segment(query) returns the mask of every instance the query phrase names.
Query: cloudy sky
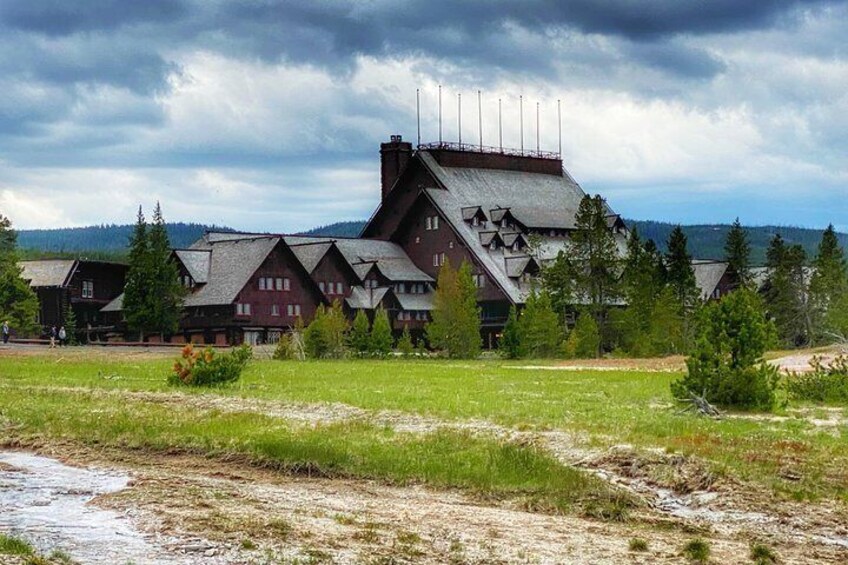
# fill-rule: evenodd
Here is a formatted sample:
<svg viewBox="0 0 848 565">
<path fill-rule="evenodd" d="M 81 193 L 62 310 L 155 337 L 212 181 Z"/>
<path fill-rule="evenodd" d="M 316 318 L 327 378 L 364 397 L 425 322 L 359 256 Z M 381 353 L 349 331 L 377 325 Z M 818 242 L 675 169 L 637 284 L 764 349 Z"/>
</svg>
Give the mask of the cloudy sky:
<svg viewBox="0 0 848 565">
<path fill-rule="evenodd" d="M 413 141 L 416 135 L 415 90 L 421 88 L 423 141 L 437 139 L 437 85 L 443 85 L 445 139 L 457 139 L 457 93 L 463 93 L 463 141 L 477 141 L 476 90 L 482 90 L 484 143 L 497 145 L 497 100 L 503 100 L 504 146 L 519 146 L 518 96 L 525 99 L 525 146 L 535 146 L 535 108 L 540 106 L 542 149 L 557 149 L 556 100 L 561 99 L 565 166 L 587 191 L 602 193 L 617 211 L 632 218 L 674 221 L 767 223 L 848 227 L 848 1 L 712 0 L 418 0 L 297 0 L 2 0 L 0 14 L 0 210 L 22 228 L 132 222 L 136 206 L 161 200 L 168 219 L 222 224 L 244 229 L 290 232 L 335 221 L 368 218 L 379 199 L 378 144 L 396 132 Z"/>
</svg>

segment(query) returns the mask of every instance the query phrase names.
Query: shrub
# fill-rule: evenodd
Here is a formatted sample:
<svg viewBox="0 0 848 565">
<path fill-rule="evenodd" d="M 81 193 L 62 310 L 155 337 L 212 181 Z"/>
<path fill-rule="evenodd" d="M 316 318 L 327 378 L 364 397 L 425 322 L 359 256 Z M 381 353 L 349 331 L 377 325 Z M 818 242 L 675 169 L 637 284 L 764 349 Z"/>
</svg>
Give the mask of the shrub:
<svg viewBox="0 0 848 565">
<path fill-rule="evenodd" d="M 648 544 L 646 540 L 642 538 L 632 538 L 629 542 L 629 550 L 633 552 L 644 552 L 648 550 Z"/>
<path fill-rule="evenodd" d="M 552 308 L 549 294 L 545 292 L 538 293 L 533 290 L 527 298 L 524 310 L 518 319 L 521 353 L 532 358 L 542 358 L 555 356 L 562 345 L 562 333 L 558 317 Z"/>
<path fill-rule="evenodd" d="M 825 365 L 821 357 L 813 357 L 810 363 L 813 368 L 813 372 L 805 374 L 794 374 L 787 379 L 786 384 L 787 391 L 793 398 L 819 402 L 825 402 L 848 403 L 848 356 L 841 355 L 837 357 L 829 364 Z"/>
<path fill-rule="evenodd" d="M 691 561 L 697 563 L 705 563 L 708 561 L 711 551 L 709 543 L 701 538 L 696 538 L 687 542 L 683 549 L 684 556 Z"/>
<path fill-rule="evenodd" d="M 523 356 L 521 340 L 521 329 L 519 325 L 516 307 L 513 304 L 510 308 L 508 317 L 499 344 L 499 350 L 502 356 L 508 359 L 516 359 Z"/>
<path fill-rule="evenodd" d="M 734 292 L 718 303 L 713 303 L 704 308 L 698 328 L 698 335 L 692 355 L 687 360 L 688 374 L 671 385 L 672 393 L 678 398 L 687 398 L 690 392 L 704 396 L 708 401 L 723 405 L 771 409 L 775 400 L 775 389 L 779 378 L 778 369 L 762 361 L 762 355 L 767 347 L 773 340 L 773 327 L 766 319 L 760 299 L 753 291 L 743 288 Z"/>
<path fill-rule="evenodd" d="M 234 349 L 230 353 L 218 354 L 210 346 L 201 351 L 195 350 L 194 346 L 190 344 L 183 348 L 181 358 L 176 361 L 173 367 L 173 371 L 168 380 L 171 385 L 206 386 L 218 385 L 233 382 L 239 379 L 243 370 L 252 356 L 252 350 L 250 346 L 244 345 Z"/>
<path fill-rule="evenodd" d="M 758 565 L 765 565 L 777 563 L 777 557 L 773 550 L 765 544 L 760 543 L 756 543 L 751 546 L 750 557 L 751 560 Z"/>
<path fill-rule="evenodd" d="M 302 333 L 295 331 L 282 334 L 273 354 L 273 359 L 278 360 L 296 360 L 301 361 L 305 359 L 305 353 Z"/>
<path fill-rule="evenodd" d="M 343 313 L 339 302 L 335 301 L 330 308 L 318 307 L 315 317 L 304 332 L 304 344 L 307 357 L 315 359 L 324 359 L 341 358 L 346 354 L 345 337 L 348 327 L 347 321 Z"/>
</svg>

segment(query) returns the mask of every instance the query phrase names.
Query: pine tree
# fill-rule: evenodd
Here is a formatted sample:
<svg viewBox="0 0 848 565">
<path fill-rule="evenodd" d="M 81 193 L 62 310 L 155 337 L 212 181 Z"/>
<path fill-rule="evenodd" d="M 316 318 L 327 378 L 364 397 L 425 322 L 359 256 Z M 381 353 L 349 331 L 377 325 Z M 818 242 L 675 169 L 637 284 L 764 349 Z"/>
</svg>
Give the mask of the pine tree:
<svg viewBox="0 0 848 565">
<path fill-rule="evenodd" d="M 327 358 L 336 359 L 344 357 L 346 353 L 345 338 L 348 328 L 348 324 L 339 302 L 335 300 L 331 307 L 319 306 L 312 321 L 303 332 L 304 348 L 307 357 L 315 359 Z"/>
<path fill-rule="evenodd" d="M 558 318 L 552 308 L 550 298 L 546 292 L 537 293 L 534 289 L 527 298 L 524 309 L 518 321 L 520 330 L 521 350 L 524 354 L 534 358 L 540 358 L 551 357 L 556 355 L 563 341 Z"/>
<path fill-rule="evenodd" d="M 348 344 L 354 353 L 360 355 L 364 355 L 369 351 L 370 343 L 370 324 L 367 316 L 363 310 L 358 310 L 356 314 L 350 331 L 348 335 Z"/>
<path fill-rule="evenodd" d="M 17 242 L 17 236 L 9 219 L 0 214 L 0 325 L 7 320 L 12 329 L 19 335 L 28 335 L 37 331 L 36 318 L 39 309 L 38 297 L 22 277 L 22 269 L 18 263 Z"/>
<path fill-rule="evenodd" d="M 804 273 L 806 258 L 806 254 L 799 244 L 787 246 L 780 235 L 776 234 L 770 243 L 767 253 L 767 278 L 764 288 L 764 297 L 767 310 L 775 324 L 778 337 L 785 345 L 796 346 L 806 344 L 809 338 L 809 315 Z"/>
<path fill-rule="evenodd" d="M 477 293 L 469 264 L 464 261 L 458 271 L 453 269 L 448 259 L 440 269 L 435 293 L 432 320 L 427 327 L 426 334 L 431 346 L 453 358 L 476 358 L 481 350 L 480 314 L 476 299 Z"/>
<path fill-rule="evenodd" d="M 66 304 L 63 316 L 63 324 L 65 328 L 67 337 L 67 345 L 77 345 L 78 341 L 77 336 L 77 325 L 75 313 L 70 303 Z"/>
<path fill-rule="evenodd" d="M 588 311 L 594 318 L 603 336 L 607 312 L 610 306 L 620 295 L 619 277 L 620 273 L 620 261 L 614 236 L 607 224 L 607 206 L 599 195 L 592 197 L 585 195 L 582 200 L 575 218 L 576 229 L 572 236 L 571 261 L 574 268 L 575 295 L 588 302 Z M 599 344 L 598 355 L 602 351 Z"/>
<path fill-rule="evenodd" d="M 151 303 L 152 297 L 150 290 L 153 284 L 151 269 L 150 248 L 147 225 L 141 205 L 139 206 L 136 223 L 129 244 L 129 265 L 124 292 L 123 305 L 124 314 L 129 328 L 139 333 L 139 341 L 144 341 L 147 331 L 153 327 L 154 307 Z"/>
<path fill-rule="evenodd" d="M 698 291 L 694 271 L 692 265 L 692 258 L 688 250 L 688 240 L 680 225 L 677 225 L 670 234 L 667 244 L 666 264 L 667 268 L 667 280 L 683 312 L 690 311 L 694 306 L 698 297 Z"/>
<path fill-rule="evenodd" d="M 687 345 L 692 342 L 694 330 L 694 320 L 699 301 L 699 291 L 697 287 L 691 256 L 688 250 L 688 240 L 681 227 L 677 225 L 672 231 L 667 242 L 666 267 L 666 281 L 677 303 L 680 315 L 683 322 L 684 339 Z"/>
<path fill-rule="evenodd" d="M 643 246 L 637 230 L 634 228 L 630 234 L 622 279 L 622 288 L 628 308 L 621 317 L 622 326 L 621 331 L 623 345 L 633 354 L 639 356 L 652 356 L 652 351 L 647 338 L 650 332 L 652 314 L 658 293 L 662 291 L 663 285 L 662 277 L 652 251 Z"/>
<path fill-rule="evenodd" d="M 397 344 L 397 349 L 399 353 L 405 357 L 409 357 L 413 355 L 415 351 L 415 347 L 412 340 L 411 334 L 407 325 L 405 325 L 401 336 Z"/>
<path fill-rule="evenodd" d="M 563 347 L 566 358 L 591 358 L 599 356 L 601 342 L 601 338 L 599 328 L 593 317 L 586 312 L 578 316 L 575 326 L 569 335 Z"/>
<path fill-rule="evenodd" d="M 554 310 L 557 314 L 562 328 L 566 329 L 568 309 L 575 303 L 574 296 L 574 269 L 564 251 L 560 251 L 553 262 L 543 268 L 541 275 L 542 287 L 548 293 Z"/>
<path fill-rule="evenodd" d="M 393 341 L 391 326 L 387 313 L 382 306 L 376 310 L 369 341 L 369 349 L 372 354 L 379 357 L 386 357 L 391 353 Z"/>
<path fill-rule="evenodd" d="M 809 291 L 809 297 L 812 320 L 813 338 L 817 341 L 832 340 L 838 332 L 838 323 L 841 313 L 837 312 L 834 306 L 841 303 L 844 296 L 848 295 L 848 267 L 843 250 L 839 243 L 832 224 L 824 231 L 815 257 L 812 264 L 813 270 L 810 278 Z"/>
<path fill-rule="evenodd" d="M 499 345 L 499 349 L 504 357 L 511 359 L 517 359 L 523 357 L 521 331 L 515 305 L 511 305 L 508 316 Z"/>
<path fill-rule="evenodd" d="M 728 264 L 730 270 L 734 271 L 737 275 L 741 286 L 749 286 L 752 282 L 752 277 L 750 267 L 750 256 L 751 250 L 747 232 L 742 226 L 737 216 L 727 235 L 724 248 L 725 254 L 725 260 Z"/>
<path fill-rule="evenodd" d="M 151 289 L 152 294 L 151 302 L 153 306 L 152 329 L 161 335 L 171 334 L 177 331 L 182 312 L 182 301 L 185 294 L 185 287 L 180 283 L 178 267 L 171 257 L 172 251 L 160 205 L 157 201 L 154 212 L 153 223 L 148 233 L 149 241 L 149 251 L 152 285 Z"/>
</svg>

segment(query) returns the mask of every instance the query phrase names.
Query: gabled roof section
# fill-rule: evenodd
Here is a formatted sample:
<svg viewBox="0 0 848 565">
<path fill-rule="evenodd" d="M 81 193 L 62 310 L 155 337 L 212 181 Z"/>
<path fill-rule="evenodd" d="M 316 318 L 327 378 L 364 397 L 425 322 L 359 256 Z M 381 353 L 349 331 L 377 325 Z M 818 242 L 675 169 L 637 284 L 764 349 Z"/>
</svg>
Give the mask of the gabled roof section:
<svg viewBox="0 0 848 565">
<path fill-rule="evenodd" d="M 531 257 L 527 255 L 522 256 L 510 256 L 504 257 L 505 270 L 508 277 L 513 278 L 520 278 L 525 272 L 532 271 L 537 271 L 539 267 L 537 262 Z"/>
<path fill-rule="evenodd" d="M 350 308 L 360 310 L 373 310 L 378 308 L 383 299 L 391 290 L 387 287 L 380 287 L 372 289 L 367 289 L 361 286 L 352 287 L 350 296 L 344 300 Z"/>
<path fill-rule="evenodd" d="M 462 210 L 463 220 L 468 221 L 472 220 L 476 216 L 486 217 L 480 206 L 470 206 L 468 207 L 463 207 Z"/>
<path fill-rule="evenodd" d="M 202 250 L 194 249 L 176 249 L 173 253 L 186 269 L 194 281 L 199 284 L 204 284 L 208 282 L 210 263 L 211 250 L 207 249 Z"/>
<path fill-rule="evenodd" d="M 207 283 L 185 299 L 185 306 L 205 306 L 226 305 L 234 302 L 239 293 L 273 250 L 282 240 L 278 236 L 248 236 L 241 234 L 241 239 L 235 239 L 232 233 L 229 237 L 205 239 L 211 252 Z"/>
<path fill-rule="evenodd" d="M 434 308 L 434 293 L 430 292 L 421 294 L 401 293 L 395 293 L 395 296 L 403 310 L 410 311 L 432 311 Z"/>
<path fill-rule="evenodd" d="M 292 251 L 307 271 L 311 274 L 333 245 L 332 240 L 328 241 L 322 240 L 296 243 L 293 238 L 285 237 L 284 239 Z"/>
<path fill-rule="evenodd" d="M 702 299 L 708 299 L 713 293 L 724 275 L 727 271 L 729 266 L 727 262 L 700 260 L 692 260 L 692 267 L 695 275 L 696 285 L 699 290 Z"/>
<path fill-rule="evenodd" d="M 575 229 L 574 219 L 581 201 L 585 194 L 578 184 L 567 174 L 557 175 L 509 170 L 443 167 L 426 151 L 419 151 L 417 155 L 444 188 L 453 195 L 457 208 L 479 206 L 486 210 L 498 210 L 507 209 L 514 219 L 529 228 Z"/>
<path fill-rule="evenodd" d="M 22 278 L 27 281 L 32 288 L 63 287 L 68 285 L 76 269 L 78 262 L 77 260 L 38 260 L 34 261 L 23 261 L 18 264 L 22 269 Z"/>
<path fill-rule="evenodd" d="M 122 312 L 123 308 L 124 293 L 122 293 L 106 305 L 99 311 L 103 312 Z"/>
<path fill-rule="evenodd" d="M 503 243 L 503 240 L 500 235 L 498 231 L 492 230 L 487 231 L 482 231 L 478 232 L 479 236 L 480 243 L 484 246 L 489 246 L 493 240 L 497 240 Z"/>
<path fill-rule="evenodd" d="M 500 235 L 503 242 L 505 246 L 511 247 L 516 241 L 520 241 L 523 244 L 527 245 L 527 240 L 521 232 L 501 232 Z"/>
</svg>

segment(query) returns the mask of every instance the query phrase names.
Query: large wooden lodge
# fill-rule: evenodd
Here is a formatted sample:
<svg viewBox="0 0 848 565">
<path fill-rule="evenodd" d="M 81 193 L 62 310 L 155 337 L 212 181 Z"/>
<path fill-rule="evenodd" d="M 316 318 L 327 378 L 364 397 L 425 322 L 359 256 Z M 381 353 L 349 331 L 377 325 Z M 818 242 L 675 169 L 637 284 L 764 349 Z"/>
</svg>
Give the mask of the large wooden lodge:
<svg viewBox="0 0 848 565">
<path fill-rule="evenodd" d="M 421 334 L 433 308 L 434 288 L 440 267 L 448 260 L 456 267 L 466 260 L 472 266 L 481 309 L 484 346 L 494 346 L 512 305 L 522 305 L 541 266 L 567 248 L 570 235 L 575 229 L 575 216 L 585 192 L 565 170 L 558 154 L 493 152 L 445 143 L 415 147 L 394 135 L 389 142 L 381 144 L 381 202 L 358 238 L 315 237 L 272 234 L 209 232 L 187 249 L 175 249 L 172 254 L 188 292 L 178 334 L 165 337 L 171 341 L 215 344 L 260 343 L 272 341 L 300 321 L 308 325 L 318 307 L 339 301 L 350 317 L 361 309 L 370 315 L 381 306 L 389 312 L 396 333 L 408 327 L 413 334 Z M 696 267 L 706 297 L 716 297 L 732 285 L 724 264 L 705 263 Z M 608 225 L 624 254 L 627 230 L 621 218 L 608 208 Z M 120 327 L 122 296 L 117 296 L 99 313 L 108 322 Z M 527 249 L 532 239 L 536 248 L 532 256 Z"/>
</svg>

